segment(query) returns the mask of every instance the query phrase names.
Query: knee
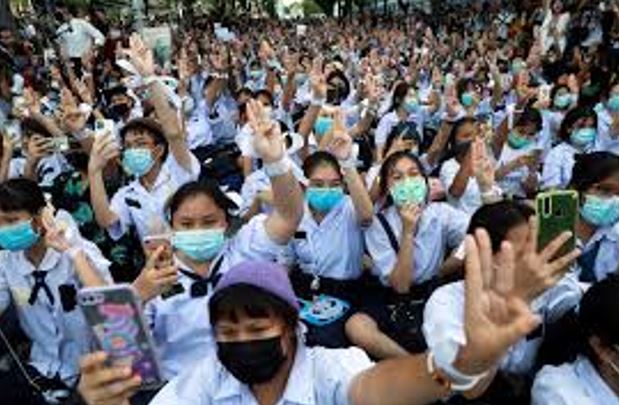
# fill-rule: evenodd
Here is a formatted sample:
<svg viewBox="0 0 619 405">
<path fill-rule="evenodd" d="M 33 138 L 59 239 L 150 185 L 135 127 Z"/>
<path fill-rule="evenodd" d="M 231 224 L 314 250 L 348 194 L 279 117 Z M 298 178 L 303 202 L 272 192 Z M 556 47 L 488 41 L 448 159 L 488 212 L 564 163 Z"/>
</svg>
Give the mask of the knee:
<svg viewBox="0 0 619 405">
<path fill-rule="evenodd" d="M 355 345 L 362 346 L 370 340 L 372 335 L 378 331 L 376 322 L 366 314 L 362 313 L 356 313 L 346 322 L 345 329 L 346 334 L 349 340 Z"/>
</svg>

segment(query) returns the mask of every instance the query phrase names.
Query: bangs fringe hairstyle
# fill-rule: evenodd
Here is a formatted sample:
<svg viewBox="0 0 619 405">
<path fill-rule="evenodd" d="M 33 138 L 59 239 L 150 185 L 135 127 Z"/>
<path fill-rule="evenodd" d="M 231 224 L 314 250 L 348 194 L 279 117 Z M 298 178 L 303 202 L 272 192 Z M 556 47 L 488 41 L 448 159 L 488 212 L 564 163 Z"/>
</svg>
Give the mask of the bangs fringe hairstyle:
<svg viewBox="0 0 619 405">
<path fill-rule="evenodd" d="M 8 180 L 0 184 L 0 211 L 7 212 L 26 211 L 32 215 L 38 215 L 45 206 L 46 202 L 43 194 L 37 183 L 31 180 L 22 178 L 17 178 Z"/>
<path fill-rule="evenodd" d="M 231 320 L 233 322 L 238 321 L 237 313 L 243 313 L 251 318 L 266 318 L 272 316 L 281 318 L 289 329 L 295 331 L 299 319 L 297 310 L 283 300 L 255 286 L 247 284 L 236 284 L 221 290 L 213 296 L 209 302 L 210 321 L 213 326 L 221 319 Z"/>
</svg>

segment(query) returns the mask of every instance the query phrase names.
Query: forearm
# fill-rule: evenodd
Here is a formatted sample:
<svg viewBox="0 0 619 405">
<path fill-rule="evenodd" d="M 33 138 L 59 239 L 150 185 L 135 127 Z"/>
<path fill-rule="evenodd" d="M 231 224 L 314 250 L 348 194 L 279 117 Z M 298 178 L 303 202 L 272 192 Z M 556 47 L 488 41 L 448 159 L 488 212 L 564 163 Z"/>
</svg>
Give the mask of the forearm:
<svg viewBox="0 0 619 405">
<path fill-rule="evenodd" d="M 439 129 L 438 133 L 435 137 L 427 153 L 427 160 L 430 166 L 434 167 L 438 162 L 445 148 L 445 146 L 449 138 L 449 135 L 451 131 L 452 125 L 451 123 L 444 122 Z"/>
<path fill-rule="evenodd" d="M 95 214 L 95 218 L 97 222 L 102 228 L 106 229 L 112 226 L 118 221 L 118 217 L 110 208 L 109 201 L 102 177 L 102 173 L 99 171 L 94 172 L 90 171 L 89 174 L 90 195 L 93 209 Z"/>
<path fill-rule="evenodd" d="M 493 152 L 496 159 L 499 159 L 503 148 L 508 137 L 509 131 L 508 121 L 508 117 L 506 117 L 496 130 L 496 134 L 493 138 L 492 145 Z"/>
<path fill-rule="evenodd" d="M 412 232 L 403 230 L 403 236 L 400 242 L 400 249 L 398 253 L 396 264 L 390 275 L 389 279 L 391 287 L 398 293 L 407 293 L 410 289 L 413 277 L 413 271 L 411 271 L 413 264 L 413 239 Z"/>
<path fill-rule="evenodd" d="M 0 182 L 4 182 L 4 181 L 8 180 L 10 167 L 11 157 L 11 153 L 5 153 L 4 152 L 0 161 Z"/>
<path fill-rule="evenodd" d="M 285 111 L 290 111 L 290 107 L 292 103 L 296 91 L 295 74 L 288 74 L 288 80 L 285 87 L 282 98 L 282 106 Z"/>
<path fill-rule="evenodd" d="M 35 161 L 27 160 L 24 169 L 23 177 L 30 180 L 37 182 L 39 181 L 37 174 L 38 161 Z"/>
<path fill-rule="evenodd" d="M 455 198 L 460 198 L 464 193 L 467 187 L 470 176 L 469 172 L 464 166 L 461 166 L 452 183 L 448 190 L 450 195 Z"/>
<path fill-rule="evenodd" d="M 354 205 L 358 222 L 363 226 L 367 226 L 371 223 L 373 216 L 373 204 L 366 188 L 359 174 L 355 168 L 344 169 L 344 178 L 352 200 Z"/>
<path fill-rule="evenodd" d="M 306 138 L 311 133 L 316 120 L 320 112 L 321 107 L 316 105 L 311 105 L 308 109 L 301 122 L 299 126 L 299 134 Z"/>
<path fill-rule="evenodd" d="M 350 389 L 350 404 L 355 405 L 415 405 L 428 404 L 443 398 L 447 393 L 444 387 L 433 380 L 427 369 L 427 354 L 411 356 L 383 361 L 356 377 Z"/>
<path fill-rule="evenodd" d="M 79 249 L 75 255 L 73 261 L 75 270 L 83 286 L 88 287 L 93 287 L 102 286 L 107 284 L 105 280 L 101 277 L 95 268 L 94 268 L 85 252 L 83 250 Z"/>
</svg>

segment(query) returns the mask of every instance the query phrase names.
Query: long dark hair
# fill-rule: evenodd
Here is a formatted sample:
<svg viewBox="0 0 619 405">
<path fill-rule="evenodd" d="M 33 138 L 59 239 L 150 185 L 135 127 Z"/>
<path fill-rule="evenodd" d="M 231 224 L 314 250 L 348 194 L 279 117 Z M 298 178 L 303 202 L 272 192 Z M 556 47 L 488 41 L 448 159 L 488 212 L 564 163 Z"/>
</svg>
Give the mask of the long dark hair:
<svg viewBox="0 0 619 405">
<path fill-rule="evenodd" d="M 423 166 L 419 158 L 408 151 L 398 151 L 389 156 L 383 163 L 379 172 L 379 195 L 385 198 L 385 203 L 383 207 L 384 209 L 393 204 L 388 188 L 388 178 L 390 173 L 398 162 L 402 159 L 408 159 L 415 163 L 428 186 L 428 179 Z"/>
</svg>

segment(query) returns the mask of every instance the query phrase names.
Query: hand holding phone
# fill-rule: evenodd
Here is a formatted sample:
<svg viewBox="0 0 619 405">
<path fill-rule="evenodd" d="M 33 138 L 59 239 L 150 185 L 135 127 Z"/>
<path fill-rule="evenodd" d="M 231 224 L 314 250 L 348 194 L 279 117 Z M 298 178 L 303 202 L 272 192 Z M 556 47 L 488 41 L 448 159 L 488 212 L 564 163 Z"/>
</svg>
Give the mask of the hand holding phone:
<svg viewBox="0 0 619 405">
<path fill-rule="evenodd" d="M 154 345 L 143 318 L 141 308 L 141 303 L 134 289 L 127 283 L 101 287 L 85 288 L 78 292 L 78 303 L 88 323 L 91 327 L 98 344 L 107 355 L 107 365 L 130 367 L 134 375 L 139 375 L 144 389 L 159 387 L 163 381 Z"/>
<path fill-rule="evenodd" d="M 538 223 L 538 250 L 542 250 L 553 240 L 565 232 L 570 232 L 572 236 L 561 248 L 557 253 L 556 257 L 565 255 L 570 252 L 575 248 L 576 242 L 575 229 L 578 216 L 578 192 L 571 190 L 557 190 L 539 194 L 536 196 L 536 212 Z"/>
</svg>

